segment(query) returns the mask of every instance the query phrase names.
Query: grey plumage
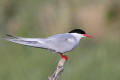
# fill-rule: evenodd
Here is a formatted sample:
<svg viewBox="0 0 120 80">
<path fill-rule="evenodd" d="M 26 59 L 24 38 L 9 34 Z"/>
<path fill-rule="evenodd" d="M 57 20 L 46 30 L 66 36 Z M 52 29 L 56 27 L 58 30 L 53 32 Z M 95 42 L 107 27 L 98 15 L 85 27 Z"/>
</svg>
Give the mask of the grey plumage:
<svg viewBox="0 0 120 80">
<path fill-rule="evenodd" d="M 35 47 L 48 49 L 54 51 L 58 53 L 64 53 L 70 51 L 78 45 L 79 41 L 79 40 L 76 39 L 76 37 L 68 33 L 63 33 L 65 34 L 59 34 L 52 36 L 51 36 L 47 38 L 26 38 L 9 35 L 6 35 L 6 37 L 4 39 L 12 42 L 25 45 Z"/>
</svg>

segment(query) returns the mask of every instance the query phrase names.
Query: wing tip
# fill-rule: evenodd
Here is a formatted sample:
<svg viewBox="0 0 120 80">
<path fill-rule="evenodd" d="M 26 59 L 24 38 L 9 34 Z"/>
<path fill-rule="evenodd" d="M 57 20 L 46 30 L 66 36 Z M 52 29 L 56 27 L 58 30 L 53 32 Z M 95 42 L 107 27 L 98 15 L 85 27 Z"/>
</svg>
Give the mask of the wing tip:
<svg viewBox="0 0 120 80">
<path fill-rule="evenodd" d="M 19 39 L 15 36 L 13 36 L 9 34 L 5 34 L 2 38 L 3 39 L 9 41 L 12 39 Z"/>
<path fill-rule="evenodd" d="M 17 39 L 17 37 L 9 34 L 6 34 L 5 38 L 16 39 Z"/>
</svg>

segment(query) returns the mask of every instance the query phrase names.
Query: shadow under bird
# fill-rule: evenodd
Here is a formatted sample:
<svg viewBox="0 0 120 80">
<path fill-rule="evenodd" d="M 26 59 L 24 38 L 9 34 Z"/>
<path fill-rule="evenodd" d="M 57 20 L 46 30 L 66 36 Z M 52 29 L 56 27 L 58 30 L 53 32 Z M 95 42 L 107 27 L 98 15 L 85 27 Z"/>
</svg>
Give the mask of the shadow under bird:
<svg viewBox="0 0 120 80">
<path fill-rule="evenodd" d="M 12 42 L 20 44 L 34 47 L 48 49 L 46 50 L 50 50 L 56 53 L 59 53 L 63 59 L 67 60 L 69 58 L 65 55 L 62 54 L 69 51 L 70 51 L 77 47 L 79 43 L 81 38 L 85 37 L 94 38 L 94 37 L 85 33 L 86 32 L 80 29 L 75 29 L 67 33 L 59 34 L 54 35 L 47 38 L 27 38 L 14 36 L 7 34 L 5 38 L 4 39 Z"/>
</svg>

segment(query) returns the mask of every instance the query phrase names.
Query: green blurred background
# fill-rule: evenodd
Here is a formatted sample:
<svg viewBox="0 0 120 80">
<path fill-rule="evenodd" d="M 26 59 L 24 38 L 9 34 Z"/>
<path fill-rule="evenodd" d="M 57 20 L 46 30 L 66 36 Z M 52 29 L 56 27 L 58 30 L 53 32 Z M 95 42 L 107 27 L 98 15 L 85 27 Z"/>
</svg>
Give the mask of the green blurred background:
<svg viewBox="0 0 120 80">
<path fill-rule="evenodd" d="M 27 37 L 47 37 L 55 34 L 67 32 L 75 28 L 79 28 L 84 29 L 87 33 L 92 35 L 96 37 L 96 39 L 82 39 L 80 45 L 75 49 L 67 54 L 69 58 L 67 63 L 66 63 L 64 72 L 60 78 L 60 80 L 120 80 L 120 1 L 118 0 L 0 0 L 0 37 L 5 35 L 7 33 L 18 36 Z M 6 41 L 1 38 L 0 39 L 0 80 L 47 80 L 50 75 L 52 74 L 55 69 L 60 58 L 60 56 L 58 55 L 53 54 L 50 52 L 43 49 L 35 48 L 21 45 L 9 42 Z"/>
</svg>

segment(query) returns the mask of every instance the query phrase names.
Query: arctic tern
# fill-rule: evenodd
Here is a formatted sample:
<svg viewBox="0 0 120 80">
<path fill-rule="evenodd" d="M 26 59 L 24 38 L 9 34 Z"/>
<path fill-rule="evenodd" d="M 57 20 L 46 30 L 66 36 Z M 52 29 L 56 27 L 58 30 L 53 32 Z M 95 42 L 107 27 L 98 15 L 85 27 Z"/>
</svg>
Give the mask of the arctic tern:
<svg viewBox="0 0 120 80">
<path fill-rule="evenodd" d="M 63 59 L 67 60 L 68 57 L 62 54 L 72 50 L 77 47 L 79 43 L 81 38 L 85 37 L 94 38 L 93 36 L 86 34 L 86 32 L 80 29 L 74 29 L 67 33 L 59 34 L 54 35 L 47 38 L 27 38 L 14 36 L 7 34 L 5 38 L 4 39 L 12 42 L 24 45 L 35 47 L 42 48 L 53 51 L 56 53 L 59 53 Z"/>
</svg>

